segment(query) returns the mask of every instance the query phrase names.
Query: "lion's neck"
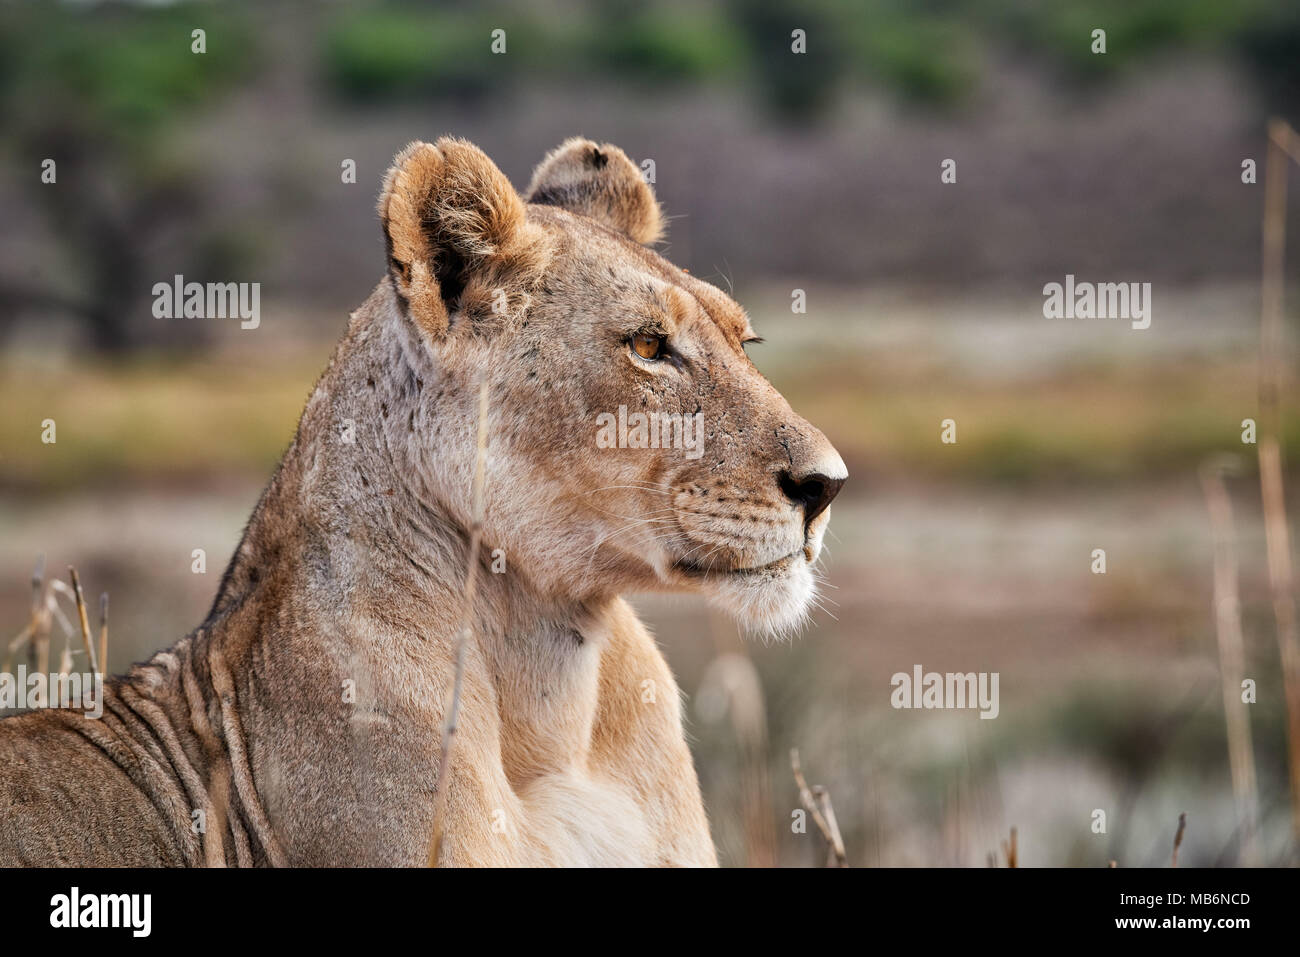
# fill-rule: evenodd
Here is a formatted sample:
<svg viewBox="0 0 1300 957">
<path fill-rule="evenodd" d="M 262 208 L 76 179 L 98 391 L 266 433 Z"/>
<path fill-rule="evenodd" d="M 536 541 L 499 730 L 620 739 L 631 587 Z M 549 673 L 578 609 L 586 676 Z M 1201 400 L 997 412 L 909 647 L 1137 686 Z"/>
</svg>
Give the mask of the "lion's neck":
<svg viewBox="0 0 1300 957">
<path fill-rule="evenodd" d="M 328 642 L 335 653 L 363 662 L 376 688 L 407 688 L 414 704 L 426 690 L 437 705 L 450 648 L 464 620 L 464 587 L 470 546 L 464 521 L 422 481 L 413 455 L 418 443 L 455 428 L 464 411 L 449 406 L 446 421 L 439 421 L 440 402 L 462 402 L 465 384 L 448 382 L 416 350 L 402 325 L 387 319 L 381 286 L 357 314 L 304 411 L 297 436 L 253 516 L 215 602 L 207 627 L 219 630 L 238 622 L 293 622 L 297 643 Z M 486 666 L 500 679 L 501 713 L 521 719 L 514 731 L 523 751 L 537 752 L 528 739 L 553 732 L 530 721 L 535 708 L 556 703 L 556 693 L 593 703 L 604 606 L 537 592 L 525 570 L 493 559 L 493 542 L 483 542 L 472 631 Z M 571 753 L 584 749 L 588 729 L 579 721 L 552 750 Z M 276 635 L 240 635 L 230 640 L 264 642 L 268 654 L 288 653 Z M 256 616 L 239 613 L 256 606 Z"/>
</svg>

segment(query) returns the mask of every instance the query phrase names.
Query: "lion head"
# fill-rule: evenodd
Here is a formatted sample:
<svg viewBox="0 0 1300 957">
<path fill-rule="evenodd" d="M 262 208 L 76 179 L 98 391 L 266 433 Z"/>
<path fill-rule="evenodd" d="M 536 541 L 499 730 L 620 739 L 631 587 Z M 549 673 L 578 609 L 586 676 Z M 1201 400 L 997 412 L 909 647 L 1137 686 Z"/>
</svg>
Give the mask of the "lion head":
<svg viewBox="0 0 1300 957">
<path fill-rule="evenodd" d="M 786 633 L 803 621 L 816 593 L 815 572 L 832 502 L 848 475 L 843 461 L 826 437 L 796 413 L 746 356 L 745 344 L 758 341 L 744 310 L 723 291 L 681 270 L 649 248 L 663 233 L 663 218 L 649 184 L 620 148 L 571 138 L 543 160 L 522 197 L 487 156 L 466 141 L 443 139 L 434 144 L 414 143 L 397 156 L 378 202 L 389 256 L 392 318 L 409 329 L 409 362 L 430 384 L 422 388 L 419 421 L 413 417 L 408 450 L 426 490 L 452 520 L 468 528 L 477 421 L 477 382 L 485 375 L 491 392 L 484 542 L 539 594 L 587 601 L 637 589 L 699 592 L 757 632 Z"/>
</svg>

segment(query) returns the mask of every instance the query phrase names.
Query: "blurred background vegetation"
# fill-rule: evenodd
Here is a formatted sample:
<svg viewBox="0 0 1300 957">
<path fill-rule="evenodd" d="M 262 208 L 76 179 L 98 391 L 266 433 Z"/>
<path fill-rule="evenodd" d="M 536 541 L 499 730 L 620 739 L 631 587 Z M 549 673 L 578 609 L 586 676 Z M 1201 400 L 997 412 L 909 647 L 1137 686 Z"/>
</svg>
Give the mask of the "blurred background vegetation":
<svg viewBox="0 0 1300 957">
<path fill-rule="evenodd" d="M 346 318 L 382 274 L 383 252 L 372 204 L 388 159 L 409 140 L 459 134 L 481 145 L 520 187 L 545 151 L 574 133 L 614 142 L 656 166 L 656 189 L 672 220 L 665 255 L 736 294 L 769 342 L 754 353 L 760 367 L 843 451 L 853 477 L 836 507 L 828 572 L 834 604 L 792 648 L 748 645 L 695 602 L 639 598 L 690 698 L 693 742 L 725 862 L 808 864 L 820 859 L 815 837 L 790 834 L 789 746 L 800 746 L 807 775 L 830 787 L 854 864 L 980 864 L 1015 825 L 1026 864 L 1162 863 L 1180 810 L 1189 811 L 1186 863 L 1238 861 L 1210 605 L 1210 535 L 1195 470 L 1208 455 L 1236 451 L 1244 472 L 1234 483 L 1249 666 L 1261 689 L 1253 715 L 1266 861 L 1286 860 L 1286 804 L 1279 680 L 1267 598 L 1252 448 L 1240 445 L 1240 420 L 1254 414 L 1261 187 L 1241 182 L 1242 160 L 1262 162 L 1265 117 L 1300 119 L 1300 7 L 1290 0 L 935 0 L 487 3 L 13 3 L 0 8 L 0 608 L 0 622 L 22 623 L 28 570 L 39 552 L 114 596 L 116 669 L 186 633 L 204 615 L 223 565 Z M 1000 719 L 889 709 L 889 676 L 918 662 L 929 669 L 1002 672 Z M 1084 280 L 1153 282 L 1153 326 L 1044 320 L 1041 287 L 1069 272 Z M 179 273 L 199 281 L 261 282 L 262 325 L 154 319 L 151 286 Z M 731 655 L 757 667 L 762 704 L 742 722 L 745 679 Z M 1300 429 L 1289 389 L 1284 427 L 1294 490 Z M 958 445 L 938 443 L 939 419 L 958 419 Z M 1088 573 L 1092 548 L 1108 548 L 1108 575 Z M 1294 201 L 1287 275 L 1300 268 Z M 1096 807 L 1111 812 L 1109 835 L 1088 830 Z M 58 444 L 39 442 L 42 419 L 57 419 Z M 190 574 L 191 551 L 207 550 L 208 574 Z M 957 159 L 958 183 L 939 183 L 943 159 Z M 808 314 L 790 313 L 792 289 L 807 291 Z M 791 30 L 806 30 L 807 54 L 791 54 Z M 44 159 L 57 161 L 57 184 L 40 182 Z M 1106 30 L 1106 54 L 1091 53 L 1093 29 Z M 192 53 L 192 30 L 205 30 L 206 53 Z M 490 52 L 495 29 L 505 30 L 506 53 Z"/>
</svg>

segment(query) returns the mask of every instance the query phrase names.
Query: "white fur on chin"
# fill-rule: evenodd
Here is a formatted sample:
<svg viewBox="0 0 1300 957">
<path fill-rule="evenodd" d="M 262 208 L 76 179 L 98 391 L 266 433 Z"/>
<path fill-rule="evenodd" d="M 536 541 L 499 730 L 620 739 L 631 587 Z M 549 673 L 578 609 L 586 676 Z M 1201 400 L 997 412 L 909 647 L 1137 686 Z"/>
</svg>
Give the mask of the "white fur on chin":
<svg viewBox="0 0 1300 957">
<path fill-rule="evenodd" d="M 732 576 L 711 583 L 707 596 L 711 604 L 730 615 L 749 632 L 768 640 L 790 640 L 811 620 L 810 611 L 816 595 L 816 582 L 810 565 L 800 557 L 792 560 L 787 568 L 759 574 Z"/>
</svg>

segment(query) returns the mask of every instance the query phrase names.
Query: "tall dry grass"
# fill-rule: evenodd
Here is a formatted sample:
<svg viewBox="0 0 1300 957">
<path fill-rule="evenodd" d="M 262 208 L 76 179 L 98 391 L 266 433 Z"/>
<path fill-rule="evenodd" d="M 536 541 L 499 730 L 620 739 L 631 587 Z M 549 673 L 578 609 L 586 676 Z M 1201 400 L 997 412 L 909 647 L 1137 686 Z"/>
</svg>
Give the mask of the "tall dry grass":
<svg viewBox="0 0 1300 957">
<path fill-rule="evenodd" d="M 1284 121 L 1274 118 L 1268 126 L 1262 247 L 1261 312 L 1259 367 L 1259 432 L 1257 439 L 1270 586 L 1286 701 L 1293 850 L 1300 850 L 1300 644 L 1297 634 L 1292 557 L 1283 486 L 1280 398 L 1284 383 L 1283 338 L 1283 305 L 1288 159 L 1300 164 L 1300 136 Z"/>
<path fill-rule="evenodd" d="M 1238 585 L 1238 567 L 1232 506 L 1224 479 L 1225 471 L 1237 471 L 1235 458 L 1208 461 L 1201 471 L 1201 479 L 1209 513 L 1214 544 L 1213 599 L 1230 767 L 1240 843 L 1239 861 L 1249 866 L 1257 864 L 1256 832 L 1258 812 L 1257 780 L 1248 707 L 1242 700 L 1242 682 L 1245 671 L 1245 658 Z"/>
<path fill-rule="evenodd" d="M 34 659 L 37 674 L 67 675 L 73 671 L 72 643 L 78 633 L 92 673 L 104 675 L 101 665 L 106 664 L 108 647 L 107 592 L 101 595 L 101 620 L 98 653 L 93 643 L 80 578 L 72 566 L 68 567 L 70 585 L 56 578 L 46 578 L 43 556 L 37 560 L 31 579 L 31 599 L 29 621 L 5 647 L 5 655 L 0 672 L 13 675 L 15 659 L 22 652 Z M 64 647 L 60 655 L 58 668 L 52 672 L 50 666 L 51 633 L 56 622 L 64 633 Z M 60 597 L 72 603 L 80 627 L 76 631 L 59 604 Z M 40 704 L 45 707 L 50 702 L 42 700 Z"/>
</svg>

